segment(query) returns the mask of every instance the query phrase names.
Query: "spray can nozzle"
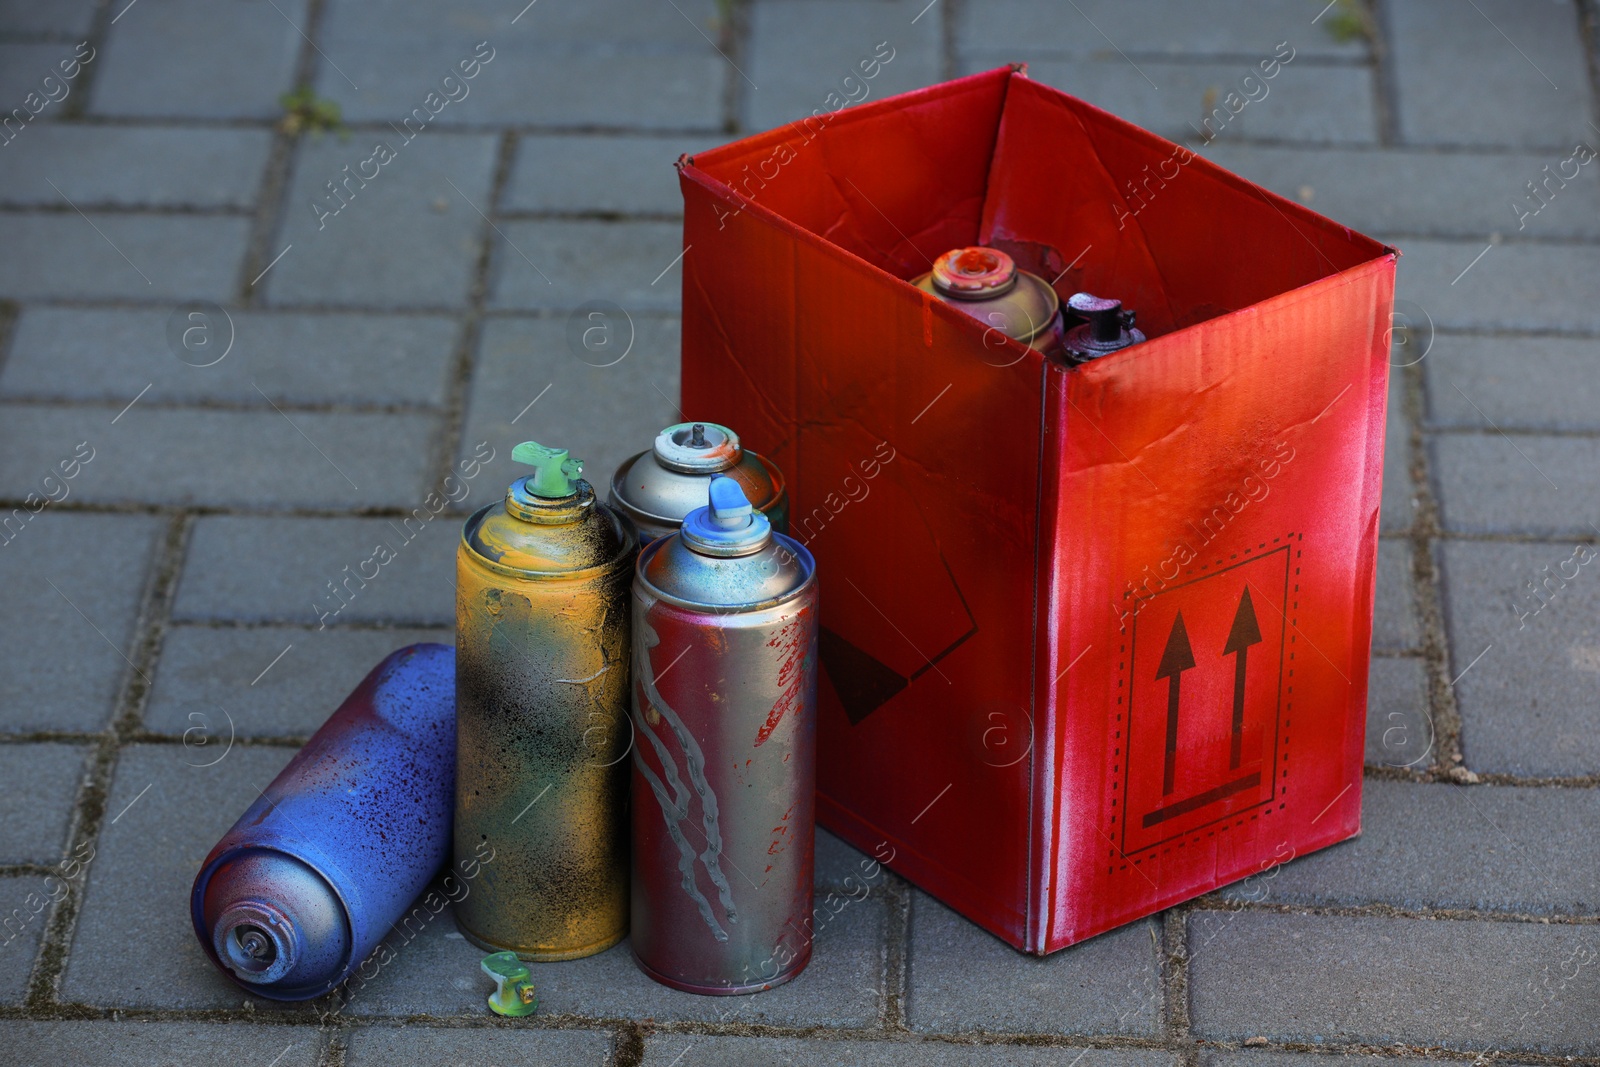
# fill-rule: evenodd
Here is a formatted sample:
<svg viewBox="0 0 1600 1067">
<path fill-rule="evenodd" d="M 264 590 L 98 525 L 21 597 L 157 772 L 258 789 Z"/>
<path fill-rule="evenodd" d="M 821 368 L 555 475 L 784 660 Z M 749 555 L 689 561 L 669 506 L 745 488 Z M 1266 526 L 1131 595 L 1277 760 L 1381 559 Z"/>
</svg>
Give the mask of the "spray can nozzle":
<svg viewBox="0 0 1600 1067">
<path fill-rule="evenodd" d="M 738 482 L 729 477 L 717 477 L 710 482 L 707 520 L 718 529 L 733 531 L 747 528 L 753 520 L 754 509 Z"/>
<path fill-rule="evenodd" d="M 569 457 L 567 449 L 550 448 L 531 441 L 517 444 L 512 451 L 512 461 L 535 467 L 534 473 L 525 479 L 527 490 L 533 496 L 548 499 L 557 499 L 569 496 L 575 492 L 584 461 Z"/>
<path fill-rule="evenodd" d="M 488 998 L 488 1005 L 493 1012 L 502 1016 L 519 1017 L 533 1014 L 538 1003 L 529 968 L 511 950 L 488 955 L 481 962 L 481 969 L 496 981 L 497 988 Z"/>
</svg>

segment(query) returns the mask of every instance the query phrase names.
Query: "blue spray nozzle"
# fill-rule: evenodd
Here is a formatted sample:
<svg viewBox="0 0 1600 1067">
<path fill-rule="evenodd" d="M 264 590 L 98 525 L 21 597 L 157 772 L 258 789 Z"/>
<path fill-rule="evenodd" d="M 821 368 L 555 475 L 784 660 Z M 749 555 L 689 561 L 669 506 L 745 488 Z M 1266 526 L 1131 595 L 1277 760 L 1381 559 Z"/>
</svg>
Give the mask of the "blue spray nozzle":
<svg viewBox="0 0 1600 1067">
<path fill-rule="evenodd" d="M 708 494 L 708 505 L 690 512 L 683 522 L 684 539 L 692 547 L 709 554 L 736 555 L 751 551 L 766 543 L 771 537 L 769 520 L 754 508 L 741 485 L 733 478 L 722 476 L 711 479 Z"/>
<path fill-rule="evenodd" d="M 750 525 L 754 509 L 738 482 L 728 477 L 717 477 L 712 479 L 709 490 L 708 521 L 720 529 L 729 530 L 744 529 Z"/>
</svg>

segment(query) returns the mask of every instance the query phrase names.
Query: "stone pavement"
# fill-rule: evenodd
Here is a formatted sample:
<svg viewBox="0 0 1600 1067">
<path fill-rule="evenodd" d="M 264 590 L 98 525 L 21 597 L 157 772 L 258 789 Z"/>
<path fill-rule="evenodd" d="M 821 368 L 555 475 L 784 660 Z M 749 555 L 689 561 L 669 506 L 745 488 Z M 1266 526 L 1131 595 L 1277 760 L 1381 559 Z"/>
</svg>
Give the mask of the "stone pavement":
<svg viewBox="0 0 1600 1067">
<path fill-rule="evenodd" d="M 423 1064 L 1014 1064 L 1104 1067 L 1311 1067 L 1328 1055 L 1600 1064 L 1600 569 L 1591 547 L 1600 537 L 1600 169 L 1574 150 L 1596 144 L 1596 0 L 1217 0 L 731 0 L 0 0 L 0 110 L 9 115 L 0 152 L 0 590 L 0 1061 L 27 1063 Z M 249 998 L 211 971 L 189 931 L 185 894 L 203 853 L 373 662 L 403 642 L 451 638 L 453 542 L 461 513 L 504 488 L 510 443 L 529 435 L 560 441 L 604 472 L 675 416 L 679 231 L 675 157 L 811 111 L 880 40 L 894 47 L 873 97 L 1009 62 L 1166 135 L 1191 141 L 1204 104 L 1286 40 L 1296 57 L 1203 154 L 1404 250 L 1384 501 L 1363 837 L 1285 866 L 1262 895 L 1225 890 L 1042 960 L 1022 957 L 893 877 L 823 928 L 812 967 L 791 986 L 731 1003 L 673 993 L 642 978 L 621 948 L 580 963 L 537 967 L 541 1014 L 513 1025 L 486 1014 L 475 952 L 444 922 L 427 930 L 351 1004 L 284 1007 Z M 464 503 L 438 519 L 321 631 L 311 600 L 482 442 L 497 450 Z M 603 298 L 627 308 L 637 336 L 626 362 L 598 367 L 573 358 L 566 329 L 575 306 Z M 478 74 L 368 182 L 349 177 L 461 60 Z M 286 133 L 279 96 L 301 84 L 340 104 L 349 133 Z M 856 863 L 852 850 L 824 836 L 818 883 L 834 888 Z"/>
</svg>

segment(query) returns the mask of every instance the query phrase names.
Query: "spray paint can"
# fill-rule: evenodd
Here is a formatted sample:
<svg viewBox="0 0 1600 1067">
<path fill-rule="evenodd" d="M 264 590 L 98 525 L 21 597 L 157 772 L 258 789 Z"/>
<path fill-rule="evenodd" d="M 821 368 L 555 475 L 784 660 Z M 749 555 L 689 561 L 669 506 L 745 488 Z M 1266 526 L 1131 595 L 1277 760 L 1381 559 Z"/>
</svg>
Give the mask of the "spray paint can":
<svg viewBox="0 0 1600 1067">
<path fill-rule="evenodd" d="M 455 770 L 454 653 L 447 645 L 419 644 L 396 651 L 376 666 L 209 853 L 191 891 L 191 913 L 197 936 L 212 962 L 251 993 L 274 1000 L 305 1000 L 331 991 L 365 960 L 449 856 Z"/>
<path fill-rule="evenodd" d="M 665 985 L 699 994 L 742 994 L 774 987 L 796 976 L 810 959 L 812 930 L 818 589 L 813 558 L 799 542 L 772 532 L 769 520 L 754 510 L 735 481 L 718 477 L 709 486 L 710 505 L 689 513 L 678 535 L 652 543 L 640 553 L 633 590 L 634 714 L 632 950 L 641 970 Z"/>
<path fill-rule="evenodd" d="M 914 280 L 913 284 L 968 314 L 988 326 L 1049 356 L 1059 352 L 1063 334 L 1059 297 L 1047 282 L 1030 272 L 1020 270 L 1009 255 L 996 249 L 977 246 L 951 250 L 936 258 L 932 271 Z"/>
<path fill-rule="evenodd" d="M 1066 363 L 1081 364 L 1146 340 L 1145 334 L 1134 327 L 1136 312 L 1123 309 L 1120 300 L 1080 292 L 1070 296 L 1067 308 L 1085 321 L 1067 330 L 1063 345 L 1063 353 Z"/>
<path fill-rule="evenodd" d="M 627 932 L 629 623 L 628 593 L 638 541 L 630 520 L 599 501 L 568 452 L 528 442 L 515 447 L 512 458 L 536 469 L 510 486 L 503 501 L 482 508 L 466 522 L 458 553 L 457 640 L 458 758 L 454 848 L 459 861 L 487 843 L 495 857 L 475 891 L 456 906 L 457 925 L 468 940 L 491 951 L 512 951 L 525 960 L 567 960 L 597 953 L 619 941 Z"/>
<path fill-rule="evenodd" d="M 671 424 L 658 434 L 651 450 L 639 453 L 622 463 L 612 478 L 609 502 L 633 520 L 644 543 L 674 534 L 690 511 L 705 505 L 709 482 L 720 475 L 736 479 L 755 508 L 767 516 L 775 531 L 787 534 L 789 503 L 783 476 L 776 466 L 758 454 L 742 448 L 738 436 L 731 429 L 713 422 Z"/>
</svg>

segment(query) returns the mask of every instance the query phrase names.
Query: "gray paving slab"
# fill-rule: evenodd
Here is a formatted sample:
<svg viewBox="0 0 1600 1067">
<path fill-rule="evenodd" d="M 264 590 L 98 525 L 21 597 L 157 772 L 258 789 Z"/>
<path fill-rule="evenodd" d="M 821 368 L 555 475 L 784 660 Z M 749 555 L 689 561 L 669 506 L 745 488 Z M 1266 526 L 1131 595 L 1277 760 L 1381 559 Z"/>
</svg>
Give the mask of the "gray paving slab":
<svg viewBox="0 0 1600 1067">
<path fill-rule="evenodd" d="M 249 219 L 233 217 L 151 216 L 69 212 L 32 215 L 0 214 L 0 243 L 9 253 L 0 260 L 0 297 L 22 300 L 38 299 L 227 300 L 234 291 L 248 236 Z"/>
<path fill-rule="evenodd" d="M 1410 356 L 1392 356 L 1387 408 L 1382 492 L 1380 504 L 1380 530 L 1384 533 L 1403 533 L 1410 529 L 1414 520 L 1416 489 L 1410 471 L 1410 423 L 1405 413 L 1403 399 L 1404 385 L 1403 368 L 1395 364 L 1409 362 Z"/>
<path fill-rule="evenodd" d="M 1600 1018 L 1592 1009 L 1600 989 L 1594 968 L 1576 964 L 1600 952 L 1600 942 L 1589 927 L 1525 922 L 1471 922 L 1400 918 L 1244 912 L 1220 922 L 1215 912 L 1190 914 L 1189 985 L 1192 1029 L 1198 1037 L 1240 1040 L 1255 1037 L 1319 1044 L 1337 1042 L 1438 1045 L 1471 1050 L 1588 1052 L 1600 1046 Z M 1215 922 L 1215 937 L 1201 944 L 1210 924 Z M 1576 966 L 1575 980 L 1562 977 Z"/>
<path fill-rule="evenodd" d="M 1449 531 L 1471 533 L 1523 533 L 1543 536 L 1592 535 L 1595 516 L 1591 505 L 1600 489 L 1600 439 L 1510 434 L 1488 432 L 1439 435 L 1430 442 L 1435 476 L 1439 489 L 1441 521 Z"/>
<path fill-rule="evenodd" d="M 291 1027 L 232 1022 L 221 1023 L 137 1021 L 42 1021 L 0 1020 L 0 1039 L 18 1067 L 47 1067 L 66 1062 L 89 1067 L 211 1067 L 220 1063 L 267 1064 L 275 1054 L 283 1056 L 271 1067 L 314 1067 L 328 1037 L 312 1027 Z"/>
<path fill-rule="evenodd" d="M 1593 137 L 1585 124 L 1591 108 L 1576 5 L 1566 3 L 1524 4 L 1509 0 L 1476 0 L 1469 6 L 1442 0 L 1399 0 L 1387 9 L 1389 46 L 1392 50 L 1401 137 L 1411 143 L 1571 146 L 1575 139 Z"/>
<path fill-rule="evenodd" d="M 29 980 L 50 915 L 53 901 L 61 892 L 59 884 L 53 881 L 47 883 L 43 876 L 28 875 L 19 877 L 0 877 L 0 923 L 5 923 L 0 928 L 0 1005 L 13 1006 L 22 1004 L 26 997 Z"/>
<path fill-rule="evenodd" d="M 936 11 L 924 12 L 927 0 L 890 0 L 868 4 L 839 0 L 812 0 L 803 4 L 787 0 L 757 0 L 750 12 L 749 76 L 754 87 L 744 94 L 744 125 L 761 131 L 811 116 L 818 108 L 829 113 L 855 102 L 878 99 L 941 81 L 943 20 Z"/>
<path fill-rule="evenodd" d="M 0 779 L 8 787 L 0 793 L 0 863 L 52 865 L 62 858 L 72 810 L 85 770 L 87 746 L 52 743 L 0 745 Z"/>
<path fill-rule="evenodd" d="M 528 8 L 485 0 L 455 3 L 446 19 L 426 6 L 394 0 L 378 3 L 339 2 L 329 3 L 318 37 L 331 63 L 318 74 L 318 92 L 341 103 L 348 121 L 399 121 L 434 93 L 435 124 L 534 124 L 573 127 L 718 128 L 722 119 L 721 96 L 725 78 L 736 75 L 710 42 L 717 37 L 715 4 L 707 0 L 642 6 L 622 0 L 600 0 L 580 5 L 536 4 Z M 489 62 L 466 68 L 476 76 L 441 86 L 444 77 L 461 74 L 461 62 L 472 64 L 477 56 Z"/>
<path fill-rule="evenodd" d="M 1385 539 L 1379 542 L 1374 617 L 1373 650 L 1383 652 L 1402 652 L 1416 649 L 1420 643 L 1420 630 L 1415 611 L 1412 578 L 1412 556 L 1409 544 L 1403 540 Z"/>
<path fill-rule="evenodd" d="M 1167 0 L 1077 0 L 1068 7 L 1046 0 L 990 0 L 982 5 L 970 5 L 958 11 L 956 42 L 960 49 L 1019 50 L 1086 56 L 1119 48 L 1131 55 L 1163 55 L 1177 57 L 1270 55 L 1279 41 L 1291 41 L 1299 55 L 1354 61 L 1365 59 L 1366 47 L 1359 39 L 1340 41 L 1312 22 L 1320 8 L 1266 1 L 1172 3 Z"/>
<path fill-rule="evenodd" d="M 195 525 L 172 613 L 180 621 L 290 622 L 306 625 L 383 621 L 425 626 L 453 626 L 455 589 L 454 567 L 460 522 L 442 514 L 428 519 L 335 518 L 315 519 L 220 516 L 199 518 Z M 387 545 L 393 556 L 385 563 L 368 563 L 388 556 L 374 549 Z"/>
<path fill-rule="evenodd" d="M 1436 427 L 1481 428 L 1490 423 L 1507 430 L 1598 430 L 1600 421 L 1600 339 L 1531 336 L 1485 337 L 1451 334 L 1438 336 L 1425 364 L 1429 422 Z"/>
<path fill-rule="evenodd" d="M 699 996 L 671 989 L 645 976 L 634 961 L 627 941 L 592 957 L 559 963 L 529 964 L 543 1014 L 608 1019 L 622 1018 L 800 1027 L 863 1028 L 878 1025 L 887 908 L 879 900 L 870 899 L 850 902 L 818 928 L 812 960 L 798 978 L 757 996 L 725 998 Z M 389 944 L 393 960 L 368 983 L 353 985 L 346 1013 L 353 1016 L 429 1014 L 477 1016 L 486 1012 L 485 999 L 494 986 L 478 967 L 484 953 L 464 940 L 445 911 L 416 934 L 397 934 Z"/>
<path fill-rule="evenodd" d="M 32 138 L 31 128 L 61 119 L 67 104 L 83 83 L 81 55 L 93 63 L 100 58 L 91 47 L 80 48 L 74 43 L 32 43 L 0 42 L 0 120 L 6 120 L 0 139 L 18 150 Z"/>
<path fill-rule="evenodd" d="M 460 326 L 448 317 L 412 315 L 264 313 L 187 304 L 152 310 L 27 307 L 20 314 L 5 363 L 0 370 L 0 397 L 125 403 L 149 385 L 141 401 L 246 404 L 270 410 L 270 405 L 442 406 L 447 393 Z"/>
<path fill-rule="evenodd" d="M 0 32 L 24 34 L 56 34 L 83 37 L 91 30 L 94 11 L 98 5 L 97 0 L 55 0 L 48 4 L 40 4 L 31 0 L 0 0 Z"/>
<path fill-rule="evenodd" d="M 196 939 L 187 904 L 193 880 L 208 852 L 294 754 L 289 749 L 234 747 L 220 763 L 198 767 L 212 757 L 182 745 L 135 745 L 121 750 L 107 802 L 108 819 L 99 836 L 61 988 L 63 1002 L 102 1006 L 180 1009 L 237 1008 L 246 1003 L 272 1009 L 272 1002 L 246 995 L 211 964 Z M 139 966 L 119 969 L 115 982 L 106 980 L 105 960 L 138 959 Z"/>
<path fill-rule="evenodd" d="M 0 404 L 0 495 L 18 498 L 34 487 L 38 474 L 87 438 L 98 450 L 75 484 L 79 500 L 97 503 L 129 502 L 254 507 L 271 504 L 317 507 L 406 506 L 423 497 L 431 441 L 438 419 L 422 414 L 394 414 L 166 409 L 137 404 L 121 415 L 113 408 L 40 407 Z"/>
<path fill-rule="evenodd" d="M 1365 761 L 1368 765 L 1397 768 L 1426 769 L 1435 757 L 1435 731 L 1427 695 L 1425 665 L 1421 659 L 1374 655 L 1370 663 L 1365 748 Z"/>
<path fill-rule="evenodd" d="M 682 226 L 677 222 L 540 220 L 502 223 L 496 243 L 490 302 L 496 309 L 575 309 L 591 300 L 610 300 L 633 312 L 674 312 L 680 307 L 682 275 L 676 260 L 683 253 Z"/>
<path fill-rule="evenodd" d="M 1043 1048 L 957 1045 L 939 1041 L 820 1041 L 809 1039 L 673 1035 L 655 1035 L 646 1039 L 642 1063 L 647 1067 L 768 1067 L 834 1067 L 845 1062 L 853 1067 L 978 1067 L 1003 1062 L 1012 1067 L 1066 1067 L 1078 1062 L 1084 1067 L 1170 1067 L 1178 1061 L 1173 1054 L 1157 1050 L 1112 1050 L 1063 1047 Z"/>
<path fill-rule="evenodd" d="M 1024 955 L 920 891 L 914 896 L 908 970 L 907 1023 L 913 1031 L 924 1033 L 1132 1034 L 1155 1037 L 1160 1031 L 1162 1014 L 1161 979 L 1156 942 L 1157 926 L 1147 921 L 1132 924 L 1042 958 Z"/>
<path fill-rule="evenodd" d="M 1600 908 L 1600 863 L 1591 829 L 1600 815 L 1600 790 L 1533 787 L 1467 786 L 1370 780 L 1364 783 L 1361 836 L 1293 861 L 1253 881 L 1252 887 L 1224 889 L 1224 896 L 1277 903 L 1329 905 L 1386 904 L 1402 908 L 1461 908 L 1544 915 L 1587 915 Z"/>
<path fill-rule="evenodd" d="M 1376 137 L 1371 74 L 1365 67 L 1298 63 L 1299 54 L 1270 81 L 1260 82 L 1257 63 L 1275 58 L 1271 48 L 1259 55 L 1224 61 L 1173 62 L 1146 57 L 1132 62 L 1110 52 L 1096 58 L 1068 59 L 1021 56 L 1029 61 L 1029 75 L 1036 80 L 1082 98 L 1133 123 L 1171 139 L 1199 144 L 1206 129 L 1217 139 L 1264 138 L 1331 144 L 1373 143 Z M 1005 52 L 965 54 L 960 62 L 964 73 L 991 69 L 1019 58 L 1016 50 Z M 1227 108 L 1230 91 L 1243 101 L 1247 92 L 1258 99 Z M 1223 110 L 1205 127 L 1202 122 L 1218 108 Z"/>
<path fill-rule="evenodd" d="M 1452 676 L 1463 725 L 1462 741 L 1469 769 L 1537 776 L 1600 774 L 1600 742 L 1593 729 L 1592 709 L 1600 654 L 1600 560 L 1568 543 L 1523 544 L 1448 542 L 1441 549 Z"/>
<path fill-rule="evenodd" d="M 527 135 L 519 138 L 513 167 L 503 198 L 503 209 L 522 212 L 682 214 L 682 198 L 674 165 L 679 156 L 700 147 L 712 147 L 717 141 L 705 136 L 690 138 L 675 134 L 643 135 Z"/>
<path fill-rule="evenodd" d="M 156 732 L 225 741 L 230 733 L 242 737 L 306 737 L 315 731 L 375 665 L 393 651 L 410 644 L 433 641 L 454 646 L 453 629 L 371 629 L 279 627 L 217 628 L 181 625 L 167 632 L 145 716 L 145 728 Z"/>
<path fill-rule="evenodd" d="M 462 450 L 463 458 L 482 441 L 489 441 L 497 456 L 473 487 L 473 506 L 483 505 L 528 470 L 510 460 L 513 445 L 526 439 L 557 443 L 585 462 L 584 476 L 606 494 L 612 474 L 625 459 L 649 448 L 660 428 L 678 421 L 678 321 L 654 316 L 618 316 L 612 311 L 602 323 L 610 332 L 609 344 L 629 353 L 617 363 L 603 367 L 615 356 L 584 350 L 580 339 L 585 322 L 600 322 L 579 315 L 575 323 L 580 340 L 568 348 L 570 315 L 539 319 L 494 318 L 485 325 L 470 400 Z M 630 317 L 634 345 L 626 350 Z"/>
<path fill-rule="evenodd" d="M 1571 180 L 1561 177 L 1566 152 L 1446 152 L 1424 149 L 1345 149 L 1289 148 L 1219 142 L 1202 153 L 1214 162 L 1345 225 L 1363 232 L 1474 239 L 1493 233 L 1531 237 L 1600 238 L 1600 167 L 1573 163 L 1564 168 Z M 1551 181 L 1539 200 L 1531 198 L 1525 183 Z"/>
<path fill-rule="evenodd" d="M 275 118 L 284 112 L 278 98 L 293 88 L 294 67 L 305 41 L 300 32 L 308 27 L 308 0 L 274 0 L 274 4 L 230 4 L 222 18 L 213 0 L 144 0 L 136 8 L 124 11 L 110 29 L 94 84 L 91 114 L 122 117 Z"/>
<path fill-rule="evenodd" d="M 67 514 L 45 509 L 23 522 L 27 507 L 0 515 L 5 541 L 0 546 L 0 584 L 12 605 L 26 605 L 26 613 L 8 612 L 0 619 L 0 729 L 18 734 L 42 731 L 98 731 L 110 720 L 121 685 L 130 668 L 124 656 L 132 654 L 136 620 L 162 523 L 146 516 Z M 70 493 L 74 484 L 46 466 L 37 472 L 39 492 Z"/>
<path fill-rule="evenodd" d="M 507 1067 L 610 1067 L 613 1036 L 606 1031 L 542 1030 L 508 1021 L 500 1029 L 429 1029 L 419 1026 L 361 1028 L 350 1033 L 344 1063 L 352 1067 L 391 1065 L 398 1067 L 435 1067 L 442 1064 L 492 1064 Z"/>
<path fill-rule="evenodd" d="M 287 196 L 286 218 L 272 255 L 287 246 L 292 249 L 267 273 L 261 284 L 270 302 L 411 307 L 460 306 L 465 302 L 477 262 L 489 203 L 498 139 L 490 134 L 452 134 L 426 130 L 412 135 L 386 128 L 374 133 L 354 133 L 348 138 L 302 139 Z"/>
<path fill-rule="evenodd" d="M 1404 254 L 1397 273 L 1397 296 L 1419 303 L 1439 329 L 1600 333 L 1600 305 L 1594 301 L 1591 280 L 1600 270 L 1600 246 L 1584 244 L 1547 244 L 1508 241 L 1494 246 L 1485 241 L 1454 241 L 1407 239 L 1397 241 Z"/>
<path fill-rule="evenodd" d="M 85 211 L 103 207 L 249 208 L 255 201 L 271 142 L 270 131 L 256 129 L 144 127 L 62 124 L 41 126 L 0 156 L 0 201 L 9 206 L 63 206 L 63 196 Z"/>
</svg>

